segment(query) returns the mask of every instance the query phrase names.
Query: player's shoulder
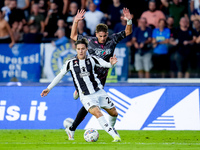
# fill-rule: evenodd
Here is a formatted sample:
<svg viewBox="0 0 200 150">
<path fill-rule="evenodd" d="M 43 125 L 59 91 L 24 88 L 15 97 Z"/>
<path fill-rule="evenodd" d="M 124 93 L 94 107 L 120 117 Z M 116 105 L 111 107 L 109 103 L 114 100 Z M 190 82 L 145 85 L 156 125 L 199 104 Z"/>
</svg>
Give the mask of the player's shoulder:
<svg viewBox="0 0 200 150">
<path fill-rule="evenodd" d="M 65 64 L 72 62 L 72 61 L 77 59 L 76 55 L 75 57 L 70 58 L 65 61 Z"/>
</svg>

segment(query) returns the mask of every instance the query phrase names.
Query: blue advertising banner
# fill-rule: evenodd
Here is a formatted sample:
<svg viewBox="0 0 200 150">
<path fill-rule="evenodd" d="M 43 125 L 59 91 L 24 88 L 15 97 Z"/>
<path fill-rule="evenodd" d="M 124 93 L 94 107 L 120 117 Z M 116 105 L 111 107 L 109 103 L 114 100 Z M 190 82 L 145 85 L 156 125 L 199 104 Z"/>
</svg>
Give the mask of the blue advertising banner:
<svg viewBox="0 0 200 150">
<path fill-rule="evenodd" d="M 200 130 L 199 91 L 199 86 L 161 86 L 132 86 L 128 85 L 119 85 L 115 86 L 109 85 L 105 87 L 105 90 L 115 104 L 117 110 L 119 115 L 115 127 L 116 129 L 135 130 Z M 0 87 L 0 129 L 63 129 L 63 121 L 67 118 L 71 118 L 75 119 L 77 113 L 82 106 L 80 100 L 73 100 L 73 94 L 75 87 L 66 85 L 68 86 L 57 86 L 52 89 L 48 96 L 41 98 L 40 93 L 47 86 L 37 86 L 33 87 L 29 86 L 25 87 L 8 87 L 4 86 Z M 89 113 L 77 129 L 82 129 L 91 128 L 102 129 L 99 124 L 96 118 Z M 104 110 L 103 113 L 107 119 L 108 115 Z"/>
<path fill-rule="evenodd" d="M 14 79 L 19 81 L 22 82 L 30 81 L 34 82 L 38 82 L 40 78 L 41 71 L 40 60 L 40 44 L 16 44 L 11 48 L 9 48 L 8 44 L 1 44 L 0 47 L 1 48 L 0 53 L 0 81 L 3 82 L 8 82 Z"/>
<path fill-rule="evenodd" d="M 127 81 L 128 77 L 128 73 L 129 57 L 129 52 L 127 46 L 124 44 L 118 44 L 115 49 L 115 53 L 118 60 L 117 64 L 116 65 L 116 72 L 118 81 Z"/>
</svg>

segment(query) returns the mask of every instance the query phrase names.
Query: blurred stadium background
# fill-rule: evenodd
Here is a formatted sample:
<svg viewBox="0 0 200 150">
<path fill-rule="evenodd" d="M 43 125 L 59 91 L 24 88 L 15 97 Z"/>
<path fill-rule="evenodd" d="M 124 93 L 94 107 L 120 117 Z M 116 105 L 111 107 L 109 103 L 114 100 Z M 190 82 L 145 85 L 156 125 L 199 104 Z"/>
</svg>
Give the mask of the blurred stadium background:
<svg viewBox="0 0 200 150">
<path fill-rule="evenodd" d="M 74 119 L 78 111 L 82 106 L 81 102 L 73 99 L 73 91 L 75 90 L 70 73 L 53 89 L 47 97 L 41 98 L 40 93 L 52 80 L 58 74 L 63 62 L 76 54 L 73 43 L 69 38 L 70 26 L 74 15 L 69 12 L 71 11 L 70 5 L 73 1 L 63 0 L 32 0 L 27 3 L 27 1 L 20 0 L 15 2 L 17 6 L 12 6 L 11 11 L 9 24 L 14 36 L 14 45 L 10 46 L 12 42 L 0 43 L 0 129 L 63 129 L 63 123 L 64 119 L 69 117 Z M 186 78 L 178 78 L 178 71 L 175 66 L 175 70 L 168 69 L 163 77 L 163 72 L 154 68 L 150 71 L 150 78 L 139 78 L 134 65 L 134 57 L 136 50 L 130 38 L 118 44 L 115 50 L 118 59 L 118 63 L 114 69 L 110 70 L 105 88 L 106 91 L 114 102 L 119 113 L 116 125 L 116 129 L 121 130 L 180 130 L 184 131 L 189 130 L 196 135 L 200 129 L 199 94 L 200 81 L 199 76 L 199 59 L 198 42 L 195 42 L 189 50 L 193 52 L 189 60 L 190 67 L 189 76 Z M 121 0 L 120 6 L 127 6 L 134 16 L 133 21 L 135 28 L 137 25 L 137 21 L 144 11 L 148 10 L 149 1 L 145 0 L 135 1 Z M 189 25 L 191 30 L 196 30 L 190 17 L 194 14 L 196 0 L 182 0 L 179 5 L 184 5 L 189 19 Z M 93 2 L 97 5 L 97 9 L 104 14 L 112 15 L 109 9 L 117 0 L 98 0 Z M 101 129 L 95 118 L 88 114 L 84 121 L 80 125 L 78 129 L 94 128 Z M 164 13 L 167 19 L 170 15 L 168 9 L 164 7 L 163 1 L 156 0 L 156 8 Z M 54 8 L 58 13 L 58 19 L 47 22 L 48 12 Z M 39 25 L 34 23 L 29 22 L 34 15 L 34 11 L 39 11 L 43 17 L 38 17 Z M 84 8 L 89 12 L 89 5 L 92 1 L 86 0 L 86 4 L 81 6 L 81 1 L 74 1 L 78 3 L 77 8 Z M 104 23 L 108 23 L 110 30 L 110 34 L 114 32 L 114 26 L 112 21 L 103 17 Z M 9 138 L 8 134 L 15 130 L 0 130 L 2 138 Z M 0 8 L 11 7 L 8 0 L 1 0 L 0 4 Z M 199 144 L 198 139 L 194 139 L 190 133 L 188 139 L 193 139 L 188 145 Z M 64 33 L 57 32 L 59 28 L 65 28 Z M 168 139 L 166 141 L 173 143 L 174 139 Z M 130 132 L 130 137 L 134 136 L 137 134 Z M 93 35 L 85 30 L 84 34 Z M 2 144 L 6 150 L 5 141 L 4 140 Z M 175 0 L 168 1 L 171 5 Z M 168 53 L 170 59 L 173 53 Z M 128 144 L 134 141 L 130 138 Z M 172 60 L 168 62 L 169 68 Z M 180 142 L 185 142 L 183 137 Z M 146 141 L 142 138 L 139 142 Z M 31 7 L 37 7 L 33 11 Z M 196 40 L 199 35 L 195 34 Z M 13 15 L 12 9 L 16 13 Z M 22 16 L 16 16 L 22 13 Z M 23 7 L 19 8 L 22 3 Z M 79 131 L 81 135 L 83 131 Z M 195 14 L 196 18 L 199 15 Z M 7 12 L 4 8 L 3 11 Z M 104 112 L 105 116 L 108 115 Z M 56 24 L 60 21 L 60 24 Z"/>
</svg>

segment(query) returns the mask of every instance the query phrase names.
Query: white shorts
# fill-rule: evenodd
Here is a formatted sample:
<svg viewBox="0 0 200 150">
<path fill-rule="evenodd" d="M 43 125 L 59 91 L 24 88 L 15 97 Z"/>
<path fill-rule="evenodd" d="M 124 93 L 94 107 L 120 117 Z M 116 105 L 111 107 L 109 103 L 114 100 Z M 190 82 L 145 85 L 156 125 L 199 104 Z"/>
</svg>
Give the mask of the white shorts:
<svg viewBox="0 0 200 150">
<path fill-rule="evenodd" d="M 100 89 L 100 90 L 92 94 L 88 95 L 82 95 L 80 96 L 80 100 L 87 111 L 88 111 L 90 107 L 94 106 L 98 106 L 99 108 L 103 108 L 110 109 L 116 106 L 114 104 L 106 92 L 102 89 Z"/>
</svg>

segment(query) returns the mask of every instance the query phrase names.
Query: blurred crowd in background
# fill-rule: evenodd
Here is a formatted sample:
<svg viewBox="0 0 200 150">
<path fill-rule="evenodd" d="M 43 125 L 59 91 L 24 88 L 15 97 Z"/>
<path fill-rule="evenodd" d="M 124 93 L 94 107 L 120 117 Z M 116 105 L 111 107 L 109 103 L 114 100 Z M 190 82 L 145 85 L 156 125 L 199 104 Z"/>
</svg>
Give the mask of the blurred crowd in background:
<svg viewBox="0 0 200 150">
<path fill-rule="evenodd" d="M 120 42 L 125 44 L 129 49 L 129 77 L 150 78 L 156 77 L 169 78 L 180 78 L 199 77 L 200 65 L 200 0 L 116 0 L 0 0 L 0 43 L 9 43 L 10 48 L 16 43 L 52 43 L 52 45 L 57 46 L 67 42 L 74 42 L 70 40 L 70 35 L 73 19 L 79 9 L 86 9 L 85 19 L 78 23 L 78 34 L 95 36 L 95 28 L 97 24 L 104 23 L 108 25 L 109 29 L 109 35 L 124 30 L 127 22 L 121 19 L 123 7 L 127 7 L 133 16 L 133 33 Z"/>
</svg>

